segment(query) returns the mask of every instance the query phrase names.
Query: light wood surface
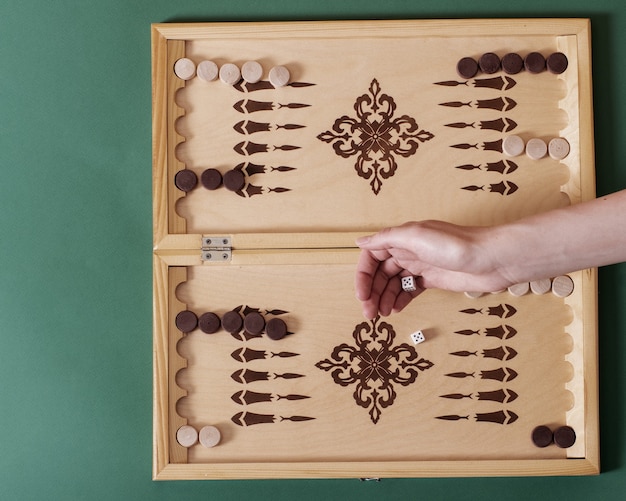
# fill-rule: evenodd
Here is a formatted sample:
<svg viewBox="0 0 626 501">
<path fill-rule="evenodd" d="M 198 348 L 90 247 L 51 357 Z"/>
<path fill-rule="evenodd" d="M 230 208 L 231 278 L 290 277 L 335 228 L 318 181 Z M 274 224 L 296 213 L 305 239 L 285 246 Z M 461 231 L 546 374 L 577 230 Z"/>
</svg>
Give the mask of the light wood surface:
<svg viewBox="0 0 626 501">
<path fill-rule="evenodd" d="M 278 266 L 198 268 L 190 269 L 187 281 L 177 287 L 177 294 L 193 312 L 213 311 L 221 315 L 241 304 L 268 310 L 279 309 L 290 312 L 281 316 L 294 334 L 276 343 L 266 337 L 240 342 L 224 331 L 208 336 L 198 330 L 176 342 L 179 354 L 188 361 L 188 368 L 177 374 L 177 382 L 189 395 L 177 403 L 177 411 L 191 423 L 217 425 L 224 434 L 224 442 L 209 454 L 200 447 L 190 451 L 190 462 L 264 461 L 269 451 L 276 460 L 297 461 L 305 454 L 312 461 L 361 461 L 405 459 L 467 459 L 565 457 L 565 451 L 556 448 L 537 450 L 529 440 L 529 434 L 536 424 L 563 424 L 573 396 L 563 389 L 573 370 L 563 359 L 573 343 L 562 327 L 570 321 L 570 312 L 558 298 L 530 296 L 516 303 L 517 313 L 508 319 L 459 312 L 467 308 L 483 308 L 509 302 L 508 292 L 472 300 L 460 294 L 429 291 L 400 315 L 378 321 L 390 324 L 396 333 L 395 345 L 412 344 L 409 335 L 420 328 L 428 339 L 417 348 L 418 355 L 436 365 L 419 373 L 415 382 L 405 388 L 396 382 L 397 401 L 382 410 L 379 422 L 373 423 L 366 408 L 357 407 L 352 394 L 356 385 L 343 387 L 334 383 L 330 373 L 317 368 L 315 364 L 330 357 L 334 348 L 342 344 L 355 345 L 352 333 L 363 321 L 353 288 L 353 265 L 332 265 L 332 273 L 321 274 L 316 266 Z M 243 410 L 284 416 L 302 415 L 316 418 L 309 422 L 264 424 L 241 428 L 231 422 L 231 417 Z M 302 401 L 262 403 L 242 407 L 231 400 L 232 394 L 244 389 L 284 394 L 293 393 L 311 396 Z M 305 377 L 294 380 L 274 380 L 240 385 L 229 376 L 239 369 L 303 373 Z M 520 395 L 515 401 L 505 404 L 470 399 L 452 400 L 440 395 L 495 390 L 508 387 Z M 232 358 L 231 353 L 239 348 L 298 353 L 298 357 L 255 360 L 244 364 Z M 509 409 L 520 415 L 518 422 L 508 425 L 474 422 L 474 413 Z M 461 335 L 454 331 L 481 329 L 509 325 L 518 331 L 513 338 L 502 340 L 481 335 Z M 480 371 L 508 366 L 520 374 L 509 382 L 480 379 Z M 518 354 L 509 361 L 481 357 L 481 349 L 512 347 Z M 435 419 L 450 414 L 470 415 L 471 419 L 451 422 Z M 457 371 L 475 375 L 462 378 L 444 376 Z M 467 356 L 449 354 L 464 350 L 478 353 Z"/>
<path fill-rule="evenodd" d="M 154 249 L 155 339 L 154 472 L 155 479 L 527 475 L 593 474 L 599 471 L 597 400 L 596 270 L 573 274 L 574 292 L 564 299 L 551 294 L 516 297 L 506 291 L 473 299 L 462 295 L 428 290 L 404 312 L 366 327 L 375 331 L 385 321 L 397 335 L 391 345 L 413 347 L 409 334 L 423 329 L 427 341 L 414 347 L 420 358 L 431 362 L 406 386 L 395 380 L 393 402 L 374 413 L 370 405 L 359 406 L 354 398 L 356 383 L 341 386 L 332 378 L 332 356 L 341 344 L 358 344 L 352 333 L 364 322 L 353 289 L 356 237 L 406 220 L 436 218 L 461 224 L 490 225 L 595 197 L 594 187 L 589 26 L 586 20 L 479 20 L 153 25 Z M 361 177 L 354 168 L 359 153 L 339 155 L 333 146 L 347 130 L 332 129 L 344 118 L 361 119 L 369 103 L 384 95 L 378 106 L 394 101 L 387 122 L 400 129 L 411 118 L 423 133 L 417 149 L 404 157 L 398 149 L 390 151 L 397 164 L 392 176 L 366 177 L 376 150 L 368 149 Z M 293 334 L 278 342 L 264 338 L 241 341 L 223 331 L 207 336 L 198 329 L 185 336 L 176 329 L 173 319 L 180 310 L 226 312 L 240 305 L 289 312 L 280 314 Z M 464 83 L 454 69 L 460 57 L 538 51 L 547 55 L 558 50 L 568 55 L 569 67 L 563 75 L 519 73 L 506 90 L 480 86 L 475 80 L 502 76 L 480 74 Z M 290 86 L 248 90 L 195 78 L 185 81 L 174 75 L 174 63 L 184 56 L 197 64 L 209 58 L 219 64 L 259 61 L 266 70 L 283 64 L 290 72 Z M 499 118 L 524 139 L 564 137 L 572 148 L 566 159 L 510 157 L 484 146 L 503 138 L 509 131 L 490 129 Z M 216 168 L 223 173 L 241 163 L 265 166 L 265 172 L 247 172 L 245 192 L 197 188 L 184 195 L 172 182 L 176 172 L 187 167 L 199 177 L 205 168 Z M 535 448 L 530 441 L 530 431 L 540 423 L 554 428 L 568 423 L 579 437 L 572 449 Z M 174 437 L 181 425 L 217 427 L 222 441 L 210 449 L 198 444 L 186 449 Z M 232 261 L 225 263 L 203 263 L 200 258 L 201 236 L 228 236 L 232 243 Z M 230 398 L 239 391 L 271 392 L 273 401 L 242 405 Z M 242 383 L 230 376 L 241 370 L 267 371 L 271 380 Z M 273 421 L 240 427 L 234 419 L 241 411 L 273 417 Z M 518 398 L 505 404 L 479 398 L 480 392 L 514 391 Z M 241 348 L 266 352 L 266 360 L 238 361 L 230 354 Z M 484 372 L 499 369 L 517 374 L 509 383 L 484 378 Z M 485 335 L 496 327 L 517 333 L 508 340 Z M 495 110 L 483 104 L 500 98 L 511 109 Z M 487 313 L 500 307 L 516 311 L 506 319 Z M 252 112 L 244 106 L 251 100 L 272 105 Z M 501 410 L 512 424 L 490 422 Z M 309 398 L 275 400 L 291 393 Z M 358 141 L 364 131 L 356 127 L 351 140 Z M 504 158 L 512 164 L 491 168 Z M 270 356 L 277 350 L 296 356 Z M 299 373 L 294 379 L 274 375 Z"/>
<path fill-rule="evenodd" d="M 178 133 L 187 138 L 177 146 L 178 157 L 199 176 L 205 168 L 214 167 L 224 172 L 247 161 L 270 169 L 285 166 L 295 170 L 284 172 L 274 171 L 250 177 L 250 184 L 267 188 L 284 188 L 290 191 L 242 197 L 225 190 L 195 190 L 179 200 L 175 209 L 187 222 L 187 232 L 247 232 L 371 231 L 412 219 L 436 218 L 464 224 L 493 224 L 566 204 L 568 195 L 559 189 L 570 177 L 565 165 L 550 158 L 539 164 L 523 156 L 512 159 L 519 168 L 506 177 L 497 172 L 469 171 L 457 167 L 470 164 L 479 165 L 502 159 L 499 153 L 451 147 L 457 144 L 478 144 L 503 138 L 501 132 L 478 129 L 478 123 L 505 117 L 519 124 L 515 131 L 525 138 L 555 136 L 566 126 L 568 114 L 558 107 L 558 100 L 568 93 L 562 79 L 549 74 L 516 76 L 517 85 L 506 92 L 464 86 L 446 87 L 434 83 L 458 79 L 449 55 L 441 65 L 442 52 L 454 50 L 454 54 L 477 53 L 495 47 L 524 50 L 535 44 L 551 51 L 557 47 L 554 36 L 530 42 L 526 36 L 514 40 L 488 38 L 472 40 L 472 46 L 463 38 L 448 40 L 438 48 L 430 39 L 417 38 L 400 45 L 393 39 L 376 39 L 364 48 L 362 39 L 320 41 L 315 45 L 305 39 L 273 43 L 271 52 L 258 43 L 252 50 L 245 41 L 195 41 L 187 44 L 187 56 L 200 59 L 206 54 L 224 54 L 223 60 L 238 60 L 246 53 L 268 66 L 281 63 L 292 69 L 294 81 L 316 84 L 301 88 L 287 87 L 244 93 L 225 86 L 209 85 L 196 79 L 187 83 L 177 94 L 177 103 L 188 111 L 175 122 Z M 369 179 L 360 178 L 354 168 L 358 155 L 345 158 L 338 156 L 331 145 L 317 138 L 343 116 L 356 118 L 354 107 L 357 97 L 366 96 L 375 77 L 382 92 L 392 97 L 397 107 L 393 118 L 404 116 L 414 118 L 419 129 L 434 134 L 432 139 L 419 143 L 416 153 L 406 158 L 394 152 L 398 170 L 388 179 L 381 178 L 380 192 L 374 195 Z M 443 102 L 471 102 L 508 97 L 519 103 L 509 112 L 441 106 Z M 307 108 L 287 108 L 244 114 L 233 109 L 233 104 L 244 99 L 284 104 L 307 104 Z M 279 125 L 292 124 L 304 126 L 295 130 L 280 130 L 241 135 L 232 128 L 236 123 L 246 120 Z M 270 151 L 246 156 L 235 151 L 234 146 L 244 141 L 269 145 Z M 508 197 L 489 191 L 492 183 L 513 182 L 520 188 Z M 413 71 L 395 63 L 405 51 L 421 56 Z M 444 125 L 457 122 L 474 123 L 475 127 L 455 128 Z M 348 75 L 351 85 L 337 85 L 338 75 Z M 272 149 L 284 145 L 299 147 L 288 151 Z M 383 67 L 375 73 L 366 69 L 377 64 Z M 371 55 L 381 53 L 376 62 Z M 476 190 L 462 188 L 476 185 Z"/>
</svg>

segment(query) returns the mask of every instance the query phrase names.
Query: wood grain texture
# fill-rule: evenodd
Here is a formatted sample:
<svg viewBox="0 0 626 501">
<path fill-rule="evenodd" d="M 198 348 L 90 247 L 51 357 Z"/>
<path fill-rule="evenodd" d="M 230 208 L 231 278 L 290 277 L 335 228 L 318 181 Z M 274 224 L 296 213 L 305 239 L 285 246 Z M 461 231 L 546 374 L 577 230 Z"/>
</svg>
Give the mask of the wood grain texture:
<svg viewBox="0 0 626 501">
<path fill-rule="evenodd" d="M 327 478 L 431 478 L 457 476 L 470 477 L 561 476 L 572 476 L 593 475 L 598 473 L 597 465 L 588 459 L 548 459 L 546 460 L 504 460 L 482 461 L 414 461 L 321 463 L 317 462 L 277 463 L 236 463 L 212 465 L 202 464 L 193 464 L 183 465 L 171 464 L 162 470 L 157 480 L 239 479 L 278 479 Z"/>
<path fill-rule="evenodd" d="M 155 302 L 154 306 L 153 367 L 154 408 L 153 413 L 153 478 L 157 478 L 162 470 L 171 463 L 187 463 L 187 450 L 176 442 L 176 432 L 180 426 L 187 424 L 187 421 L 176 412 L 175 402 L 186 394 L 175 382 L 176 372 L 187 365 L 176 351 L 176 343 L 182 334 L 175 328 L 175 315 L 170 314 L 186 308 L 176 297 L 176 290 L 170 286 L 186 279 L 186 267 L 170 267 L 155 254 L 153 269 L 153 283 Z"/>
<path fill-rule="evenodd" d="M 154 83 L 152 92 L 153 100 L 152 118 L 153 122 L 153 244 L 156 249 L 163 238 L 170 234 L 185 233 L 187 224 L 175 211 L 170 209 L 170 204 L 174 204 L 183 194 L 175 188 L 173 181 L 175 174 L 186 166 L 176 156 L 176 146 L 185 139 L 176 133 L 174 122 L 185 111 L 176 105 L 175 97 L 178 90 L 184 86 L 184 81 L 176 77 L 173 70 L 175 61 L 185 56 L 185 42 L 166 41 L 157 27 L 152 25 L 152 56 L 154 63 L 152 67 L 152 79 Z"/>
<path fill-rule="evenodd" d="M 390 407 L 382 408 L 379 421 L 373 424 L 368 407 L 358 407 L 353 397 L 356 383 L 343 387 L 335 383 L 330 373 L 315 366 L 317 362 L 329 358 L 337 345 L 357 346 L 352 333 L 364 320 L 353 291 L 353 265 L 329 265 L 325 274 L 316 266 L 279 264 L 250 267 L 191 267 L 186 282 L 176 287 L 179 300 L 194 312 L 214 311 L 220 316 L 238 305 L 289 312 L 280 316 L 294 334 L 277 343 L 264 337 L 243 342 L 223 331 L 207 337 L 198 330 L 184 337 L 177 346 L 179 354 L 188 361 L 188 367 L 177 375 L 177 382 L 189 393 L 176 407 L 190 422 L 219 425 L 225 442 L 209 454 L 200 447 L 190 451 L 190 462 L 214 462 L 263 461 L 269 450 L 275 459 L 299 461 L 304 450 L 308 459 L 327 461 L 418 459 L 486 459 L 508 455 L 521 458 L 566 457 L 563 449 L 537 450 L 527 437 L 536 423 L 557 424 L 564 421 L 573 399 L 565 387 L 573 370 L 563 359 L 572 344 L 563 327 L 570 319 L 570 312 L 561 300 L 551 295 L 542 297 L 529 296 L 515 303 L 518 313 L 507 319 L 485 314 L 488 307 L 509 302 L 508 292 L 475 299 L 465 298 L 463 294 L 429 291 L 402 313 L 380 321 L 390 325 L 396 333 L 393 345 L 411 344 L 410 333 L 422 328 L 428 340 L 416 347 L 418 356 L 436 364 L 418 373 L 415 382 L 405 387 L 398 382 L 392 384 L 397 395 Z M 270 414 L 315 416 L 314 420 L 302 423 L 280 422 L 241 428 L 230 422 L 232 416 L 243 410 Z M 231 394 L 244 389 L 282 394 L 291 393 L 307 395 L 311 398 L 292 402 L 260 403 L 242 407 L 231 400 Z M 239 369 L 305 374 L 297 380 L 273 379 L 241 386 L 229 376 Z M 520 396 L 506 404 L 473 399 L 453 400 L 440 395 L 496 390 L 509 387 Z M 519 415 L 518 423 L 508 425 L 474 422 L 474 413 L 511 409 Z M 289 358 L 274 357 L 242 363 L 232 358 L 232 351 L 242 348 L 299 354 Z M 509 382 L 482 378 L 481 371 L 509 367 L 519 374 Z M 484 329 L 508 324 L 518 332 L 508 340 L 486 336 Z M 482 351 L 505 346 L 518 352 L 509 361 L 485 357 Z M 435 417 L 452 414 L 473 415 L 467 420 L 449 423 Z M 461 371 L 472 375 L 461 379 L 446 375 Z M 483 313 L 470 314 L 459 311 L 468 308 L 483 309 Z M 476 334 L 456 333 L 468 329 Z"/>
<path fill-rule="evenodd" d="M 167 41 L 159 32 L 157 27 L 153 26 L 151 32 L 152 75 L 152 162 L 153 166 L 152 179 L 153 209 L 153 244 L 155 249 L 161 240 L 169 233 L 167 225 L 168 203 L 167 154 L 168 108 L 167 103 L 168 99 L 167 86 L 168 75 L 167 60 Z"/>
<path fill-rule="evenodd" d="M 273 41 L 271 52 L 258 43 L 252 50 L 248 41 L 196 41 L 188 44 L 188 56 L 200 59 L 206 54 L 223 54 L 222 61 L 237 60 L 248 54 L 268 66 L 282 62 L 293 69 L 294 80 L 316 84 L 306 88 L 284 88 L 238 94 L 229 88 L 191 80 L 179 94 L 179 104 L 190 111 L 176 123 L 178 132 L 188 138 L 177 150 L 182 161 L 199 175 L 205 167 L 214 167 L 223 171 L 248 162 L 264 167 L 267 172 L 250 176 L 250 185 L 264 188 L 262 194 L 241 197 L 222 189 L 208 194 L 203 190 L 194 190 L 176 204 L 176 212 L 186 219 L 189 233 L 235 231 L 239 233 L 333 231 L 373 231 L 411 219 L 437 218 L 463 224 L 494 224 L 569 203 L 560 188 L 570 176 L 564 164 L 548 159 L 538 164 L 526 158 L 512 159 L 520 167 L 509 176 L 485 172 L 483 167 L 469 172 L 458 167 L 470 164 L 478 166 L 502 156 L 480 152 L 471 146 L 502 137 L 499 132 L 478 129 L 478 123 L 504 116 L 516 122 L 523 138 L 557 136 L 566 123 L 567 115 L 557 104 L 566 91 L 562 81 L 549 74 L 518 76 L 516 86 L 505 92 L 459 86 L 452 88 L 434 84 L 456 78 L 453 61 L 442 53 L 454 49 L 454 54 L 479 53 L 491 47 L 531 47 L 527 38 L 512 39 L 478 39 L 469 47 L 465 39 L 448 39 L 441 46 L 426 38 L 406 39 L 401 46 L 393 39 L 324 40 L 314 44 L 306 40 Z M 319 135 L 332 129 L 341 116 L 357 119 L 354 104 L 361 95 L 371 99 L 370 90 L 374 77 L 382 93 L 391 96 L 396 106 L 394 120 L 404 116 L 414 118 L 418 129 L 434 134 L 433 138 L 420 144 L 410 157 L 391 152 L 398 167 L 386 180 L 381 175 L 379 193 L 373 194 L 374 175 L 357 175 L 355 167 L 359 154 L 339 156 L 330 144 L 319 139 Z M 440 106 L 442 102 L 465 103 L 504 96 L 518 102 L 510 112 Z M 234 124 L 244 120 L 282 125 L 291 123 L 304 126 L 296 130 L 280 130 L 243 135 L 232 129 Z M 244 99 L 277 105 L 306 104 L 307 108 L 240 113 L 231 106 Z M 406 52 L 419 55 L 425 71 L 410 72 L 394 63 Z M 268 145 L 269 152 L 241 156 L 233 147 L 245 141 Z M 502 181 L 513 181 L 520 189 L 511 196 L 502 196 L 489 190 Z M 554 37 L 535 41 L 547 50 L 557 50 Z M 340 74 L 353 79 L 352 86 L 336 86 Z M 458 121 L 476 125 L 461 129 L 445 126 Z M 287 152 L 274 148 L 291 144 L 298 148 Z M 282 193 L 267 192 L 275 187 L 290 190 Z M 456 144 L 469 144 L 471 149 L 452 148 Z M 283 166 L 294 169 L 285 173 L 275 170 Z M 292 51 L 302 55 L 294 62 Z M 368 69 L 372 66 L 382 68 L 375 72 Z M 475 191 L 461 189 L 475 185 Z"/>
<path fill-rule="evenodd" d="M 352 396 L 354 389 L 335 384 L 329 372 L 315 366 L 342 343 L 349 345 L 361 317 L 352 286 L 357 237 L 409 219 L 438 218 L 461 224 L 495 224 L 595 197 L 589 21 L 577 19 L 527 20 L 468 20 L 180 24 L 153 26 L 154 356 L 154 479 L 563 475 L 585 475 L 599 473 L 596 270 L 574 273 L 575 293 L 563 299 L 551 295 L 514 297 L 507 292 L 474 298 L 430 290 L 401 314 L 388 318 L 401 345 L 418 328 L 428 333 L 416 352 L 435 364 L 406 387 L 397 383 L 394 403 L 382 409 L 376 424 Z M 397 153 L 397 170 L 376 185 L 355 171 L 355 156 L 339 156 L 330 144 L 318 139 L 343 117 L 357 117 L 357 98 L 375 100 L 384 93 L 394 101 L 393 117 L 410 117 L 431 136 L 405 157 Z M 223 312 L 242 304 L 288 311 L 283 318 L 295 333 L 269 345 L 298 356 L 271 360 L 271 370 L 258 359 L 243 365 L 230 355 L 238 347 L 269 351 L 266 338 L 238 341 L 224 331 L 208 336 L 197 330 L 183 337 L 173 322 L 180 309 Z M 531 51 L 566 53 L 570 63 L 564 74 L 514 75 L 515 86 L 498 90 L 460 81 L 454 68 L 460 56 Z M 257 59 L 265 69 L 284 64 L 290 71 L 292 84 L 280 89 L 239 89 L 194 78 L 185 82 L 173 75 L 173 63 L 183 55 L 198 63 L 205 59 L 240 65 Z M 516 158 L 516 166 L 495 164 L 502 156 L 483 145 L 505 134 L 492 128 L 499 118 L 524 139 L 565 137 L 572 149 L 564 160 Z M 501 388 L 481 386 L 481 362 L 502 352 L 511 356 L 517 399 L 509 404 L 518 419 L 508 426 L 484 420 L 505 407 L 477 399 L 479 394 Z M 247 171 L 246 192 L 197 188 L 185 195 L 174 187 L 173 176 L 184 167 L 199 175 L 209 166 L 224 172 L 240 163 L 258 165 Z M 241 388 L 231 376 L 238 370 L 273 371 L 303 372 L 297 380 L 270 376 L 271 395 L 304 394 L 310 398 L 240 406 L 230 398 L 236 390 L 264 391 L 251 382 Z M 571 449 L 537 449 L 529 442 L 530 431 L 538 424 L 574 426 L 579 439 Z M 182 448 L 175 442 L 176 429 L 183 424 L 218 426 L 223 439 L 216 448 Z M 229 264 L 202 263 L 199 250 L 202 236 L 230 236 L 234 255 Z M 500 326 L 514 326 L 518 334 L 505 342 L 485 335 L 500 319 L 486 312 L 502 303 L 515 307 L 514 321 L 500 320 Z M 240 427 L 231 420 L 238 410 L 272 416 L 273 422 Z M 488 108 L 495 98 L 512 99 L 517 105 L 504 111 Z M 232 106 L 239 100 L 254 100 L 245 114 Z M 410 52 L 415 67 L 396 66 Z"/>
<path fill-rule="evenodd" d="M 468 37 L 491 35 L 500 36 L 522 33 L 528 36 L 537 36 L 563 34 L 587 37 L 589 33 L 589 20 L 576 18 L 526 19 L 459 19 L 350 21 L 259 22 L 251 23 L 175 23 L 154 25 L 163 38 L 172 40 L 241 39 L 242 31 L 256 38 L 282 39 L 287 38 L 307 39 L 328 38 L 330 33 L 339 38 L 364 37 L 364 30 L 372 31 L 379 36 L 388 36 L 391 31 L 394 38 L 413 38 L 417 35 L 427 37 L 453 37 L 460 33 Z"/>
</svg>

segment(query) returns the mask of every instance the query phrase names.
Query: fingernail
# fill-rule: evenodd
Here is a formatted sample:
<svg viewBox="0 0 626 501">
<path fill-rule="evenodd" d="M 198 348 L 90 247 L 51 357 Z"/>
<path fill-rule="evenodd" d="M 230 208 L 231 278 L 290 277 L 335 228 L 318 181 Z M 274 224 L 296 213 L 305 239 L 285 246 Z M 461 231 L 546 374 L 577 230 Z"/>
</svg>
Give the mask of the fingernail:
<svg viewBox="0 0 626 501">
<path fill-rule="evenodd" d="M 371 237 L 369 236 L 364 236 L 356 239 L 356 245 L 359 246 L 365 245 L 370 241 Z"/>
</svg>

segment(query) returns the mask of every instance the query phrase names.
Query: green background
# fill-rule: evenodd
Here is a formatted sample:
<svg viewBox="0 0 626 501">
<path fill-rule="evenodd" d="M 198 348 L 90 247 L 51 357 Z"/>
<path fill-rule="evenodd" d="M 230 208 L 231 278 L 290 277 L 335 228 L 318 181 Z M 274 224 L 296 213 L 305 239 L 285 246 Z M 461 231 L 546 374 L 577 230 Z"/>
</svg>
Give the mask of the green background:
<svg viewBox="0 0 626 501">
<path fill-rule="evenodd" d="M 588 17 L 592 18 L 594 95 L 598 195 L 626 188 L 626 73 L 626 3 L 620 0 L 528 0 L 518 3 L 495 0 L 349 0 L 273 0 L 137 1 L 3 0 L 0 9 L 0 319 L 0 499 L 313 499 L 542 499 L 623 499 L 626 495 L 626 437 L 624 385 L 626 374 L 624 343 L 626 281 L 625 264 L 604 268 L 600 273 L 601 476 L 582 478 L 447 479 L 384 480 L 378 483 L 347 480 L 157 482 L 151 480 L 152 429 L 151 142 L 150 22 L 471 17 Z"/>
</svg>

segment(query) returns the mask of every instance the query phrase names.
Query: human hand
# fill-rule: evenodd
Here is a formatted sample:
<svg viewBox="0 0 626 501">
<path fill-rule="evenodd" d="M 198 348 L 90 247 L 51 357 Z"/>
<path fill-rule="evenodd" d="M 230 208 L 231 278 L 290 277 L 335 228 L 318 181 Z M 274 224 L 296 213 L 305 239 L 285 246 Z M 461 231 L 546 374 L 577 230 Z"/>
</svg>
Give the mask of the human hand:
<svg viewBox="0 0 626 501">
<path fill-rule="evenodd" d="M 459 226 L 441 221 L 421 221 L 385 229 L 374 235 L 358 239 L 357 244 L 362 250 L 357 267 L 355 283 L 357 298 L 362 301 L 363 313 L 369 320 L 379 314 L 384 316 L 400 311 L 427 288 L 438 288 L 456 291 L 495 291 L 512 284 L 498 272 L 497 259 L 492 256 L 486 244 L 489 228 Z M 401 277 L 415 275 L 417 290 L 413 292 L 402 291 Z"/>
<path fill-rule="evenodd" d="M 604 197 L 526 217 L 510 223 L 488 227 L 464 227 L 440 221 L 414 222 L 383 230 L 377 234 L 357 240 L 357 244 L 362 250 L 356 272 L 356 295 L 362 301 L 364 315 L 371 320 L 378 314 L 385 316 L 405 308 L 411 300 L 427 288 L 438 288 L 456 291 L 490 292 L 500 290 L 514 284 L 626 261 L 626 189 Z M 418 291 L 410 293 L 401 290 L 401 276 L 416 275 Z"/>
</svg>

